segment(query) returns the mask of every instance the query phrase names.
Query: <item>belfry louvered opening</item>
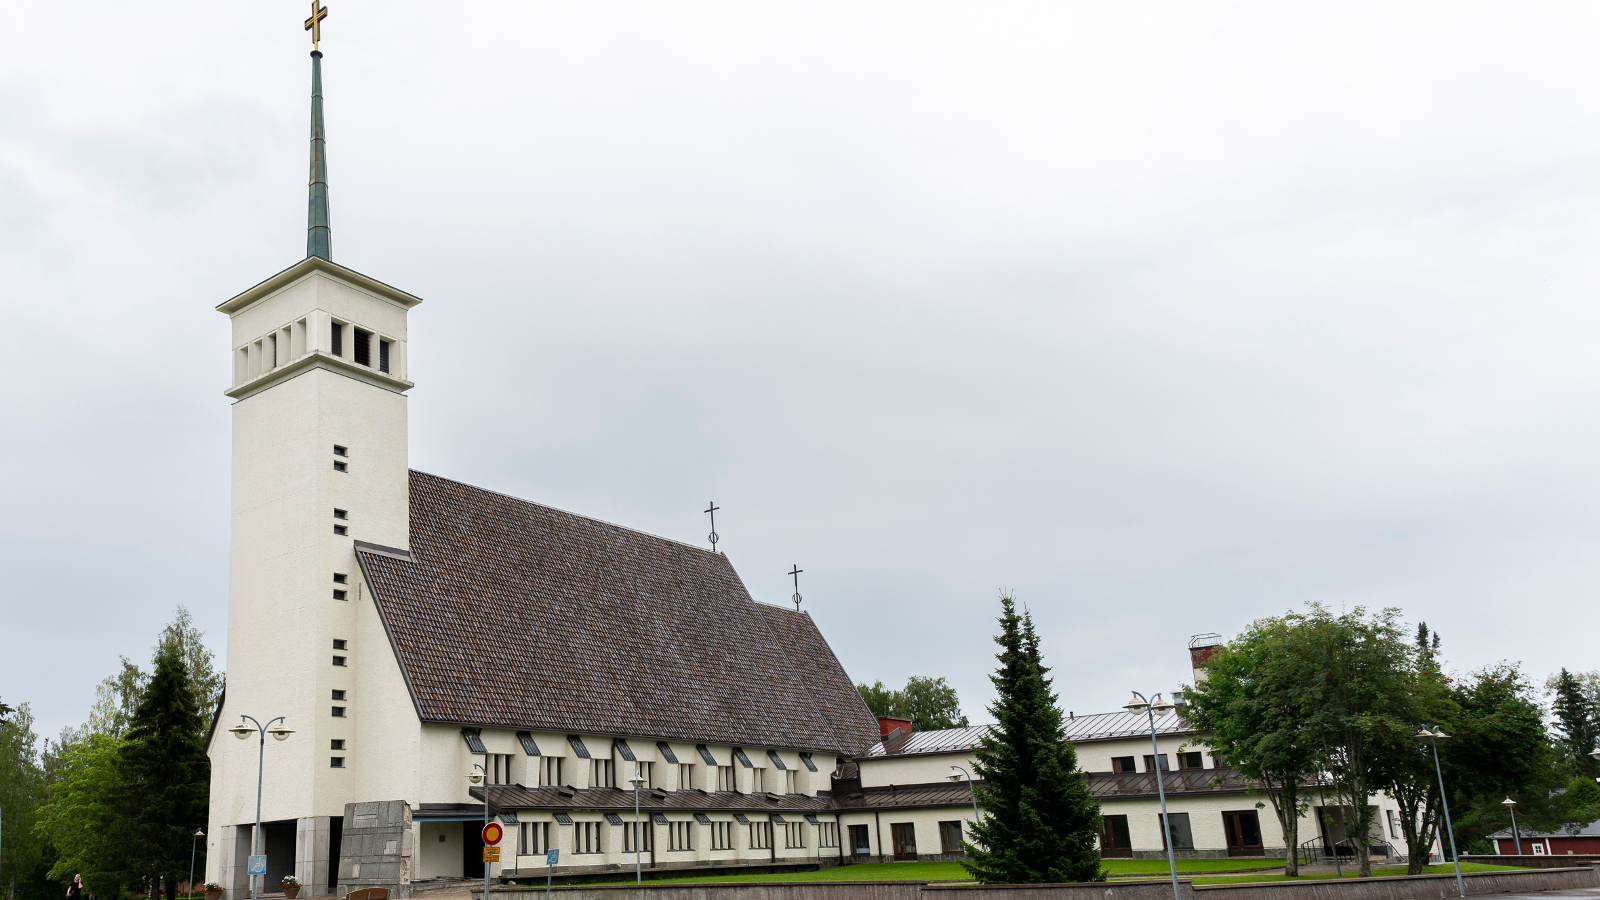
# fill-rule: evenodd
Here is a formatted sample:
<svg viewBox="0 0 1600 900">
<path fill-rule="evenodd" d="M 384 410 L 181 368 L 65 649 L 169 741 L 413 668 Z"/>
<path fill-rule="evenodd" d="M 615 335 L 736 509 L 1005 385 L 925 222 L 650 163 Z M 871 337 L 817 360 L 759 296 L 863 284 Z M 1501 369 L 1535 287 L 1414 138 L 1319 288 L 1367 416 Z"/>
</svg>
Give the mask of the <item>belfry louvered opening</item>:
<svg viewBox="0 0 1600 900">
<path fill-rule="evenodd" d="M 356 328 L 353 331 L 353 359 L 358 365 L 371 366 L 370 347 L 371 332 Z"/>
</svg>

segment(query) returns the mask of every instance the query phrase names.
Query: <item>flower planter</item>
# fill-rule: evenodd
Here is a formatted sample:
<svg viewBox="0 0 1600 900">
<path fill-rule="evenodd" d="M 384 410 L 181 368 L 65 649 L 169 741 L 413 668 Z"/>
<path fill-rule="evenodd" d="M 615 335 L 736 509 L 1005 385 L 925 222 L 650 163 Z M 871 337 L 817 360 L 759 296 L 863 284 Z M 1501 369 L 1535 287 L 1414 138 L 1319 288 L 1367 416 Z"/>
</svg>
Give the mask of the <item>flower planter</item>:
<svg viewBox="0 0 1600 900">
<path fill-rule="evenodd" d="M 289 900 L 295 900 L 300 890 L 300 885 L 279 885 L 286 899 Z"/>
<path fill-rule="evenodd" d="M 204 900 L 220 900 L 223 892 L 219 891 L 214 892 L 206 892 L 204 895 Z"/>
</svg>

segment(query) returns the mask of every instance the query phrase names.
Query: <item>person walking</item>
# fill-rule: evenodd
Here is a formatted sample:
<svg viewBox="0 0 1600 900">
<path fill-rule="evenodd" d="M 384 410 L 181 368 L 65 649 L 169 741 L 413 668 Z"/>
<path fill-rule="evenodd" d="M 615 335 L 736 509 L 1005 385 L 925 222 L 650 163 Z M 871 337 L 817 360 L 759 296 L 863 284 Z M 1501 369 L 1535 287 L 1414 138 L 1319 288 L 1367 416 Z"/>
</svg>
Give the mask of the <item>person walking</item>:
<svg viewBox="0 0 1600 900">
<path fill-rule="evenodd" d="M 84 900 L 82 886 L 81 874 L 75 874 L 66 892 L 66 900 Z"/>
</svg>

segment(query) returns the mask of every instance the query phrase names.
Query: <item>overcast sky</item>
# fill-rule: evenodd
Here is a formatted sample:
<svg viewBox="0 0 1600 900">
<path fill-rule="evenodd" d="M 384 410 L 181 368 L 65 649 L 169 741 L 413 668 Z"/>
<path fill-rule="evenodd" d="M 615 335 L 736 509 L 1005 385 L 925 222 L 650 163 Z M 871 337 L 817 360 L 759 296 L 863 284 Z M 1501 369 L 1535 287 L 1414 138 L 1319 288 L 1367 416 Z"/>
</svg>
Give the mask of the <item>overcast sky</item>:
<svg viewBox="0 0 1600 900">
<path fill-rule="evenodd" d="M 1038 619 L 1065 709 L 1100 712 L 1189 678 L 1186 639 L 1319 601 L 1335 607 L 1396 605 L 1440 631 L 1453 669 L 1519 660 L 1533 676 L 1595 663 L 1600 514 L 1600 122 L 1595 118 L 1600 12 L 1593 4 L 404 3 L 333 0 L 323 42 L 334 260 L 426 298 L 411 315 L 411 458 L 413 467 L 688 542 L 704 543 L 707 500 L 716 499 L 722 546 L 758 601 L 787 603 L 797 562 L 805 605 L 857 681 L 947 675 L 973 719 L 986 720 L 998 591 L 1010 588 Z M 276 1 L 165 6 L 106 2 L 13 4 L 0 43 L 0 588 L 0 699 L 32 702 L 43 734 L 78 722 L 120 653 L 142 662 L 178 603 L 190 607 L 220 657 L 225 649 L 229 454 L 229 323 L 213 306 L 304 256 L 309 76 L 306 4 Z"/>
</svg>

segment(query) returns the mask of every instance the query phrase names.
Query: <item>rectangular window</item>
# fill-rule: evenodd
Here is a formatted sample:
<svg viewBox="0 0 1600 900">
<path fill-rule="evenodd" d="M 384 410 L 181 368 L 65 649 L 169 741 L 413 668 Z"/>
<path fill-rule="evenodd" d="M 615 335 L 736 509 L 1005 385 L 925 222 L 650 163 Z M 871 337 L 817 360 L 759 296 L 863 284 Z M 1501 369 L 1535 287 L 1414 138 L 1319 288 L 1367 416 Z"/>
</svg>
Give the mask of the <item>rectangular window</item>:
<svg viewBox="0 0 1600 900">
<path fill-rule="evenodd" d="M 333 445 L 333 452 L 335 456 L 347 456 L 348 454 L 347 447 L 340 445 Z"/>
<path fill-rule="evenodd" d="M 1390 838 L 1401 838 L 1401 833 L 1397 816 L 1395 810 L 1385 810 Z"/>
<path fill-rule="evenodd" d="M 785 789 L 785 794 L 798 794 L 797 781 L 798 772 L 791 770 L 784 771 Z"/>
<path fill-rule="evenodd" d="M 942 853 L 963 853 L 962 822 L 958 821 L 939 821 L 939 829 L 941 840 Z"/>
<path fill-rule="evenodd" d="M 1177 754 L 1179 770 L 1194 769 L 1204 769 L 1203 756 L 1202 752 L 1182 752 Z"/>
<path fill-rule="evenodd" d="M 346 697 L 346 690 L 332 690 L 332 695 L 331 699 L 338 701 L 343 701 Z"/>
<path fill-rule="evenodd" d="M 623 826 L 624 852 L 635 853 L 635 836 L 639 839 L 638 851 L 643 852 L 650 852 L 653 848 L 653 836 L 654 828 L 650 819 L 647 815 L 640 821 L 626 821 Z"/>
<path fill-rule="evenodd" d="M 333 573 L 333 582 L 340 584 L 347 584 L 347 575 L 343 573 Z"/>
<path fill-rule="evenodd" d="M 348 648 L 348 641 L 345 639 L 333 639 L 333 649 L 340 650 L 344 650 Z"/>
<path fill-rule="evenodd" d="M 347 472 L 347 464 L 342 461 L 334 461 L 333 466 L 334 470 L 338 472 Z"/>
<path fill-rule="evenodd" d="M 1111 758 L 1113 773 L 1136 773 L 1135 757 L 1131 756 Z"/>
<path fill-rule="evenodd" d="M 752 768 L 752 793 L 759 793 L 765 791 L 764 778 L 765 768 Z"/>
<path fill-rule="evenodd" d="M 748 825 L 750 836 L 750 849 L 770 849 L 772 845 L 772 822 L 752 822 Z"/>
<path fill-rule="evenodd" d="M 837 822 L 820 822 L 819 827 L 819 847 L 828 848 L 837 848 L 839 844 L 839 834 Z"/>
<path fill-rule="evenodd" d="M 561 757 L 544 756 L 540 758 L 538 766 L 539 770 L 539 777 L 538 784 L 542 786 L 553 786 L 562 784 L 561 777 Z"/>
<path fill-rule="evenodd" d="M 485 766 L 488 772 L 491 784 L 509 784 L 513 783 L 511 774 L 512 754 L 492 754 L 486 754 L 486 762 Z"/>
<path fill-rule="evenodd" d="M 1168 817 L 1172 839 L 1172 849 L 1194 849 L 1194 846 L 1188 813 L 1172 813 Z M 1167 832 L 1163 829 L 1163 849 L 1166 849 L 1165 837 Z"/>
<path fill-rule="evenodd" d="M 346 510 L 335 508 L 333 511 L 333 515 L 335 519 L 344 520 L 348 518 L 348 515 Z"/>
<path fill-rule="evenodd" d="M 1147 773 L 1155 771 L 1155 761 L 1158 758 L 1151 755 L 1144 755 L 1145 772 Z M 1170 771 L 1170 766 L 1167 754 L 1161 754 L 1159 757 L 1159 764 L 1161 772 Z"/>
<path fill-rule="evenodd" d="M 790 822 L 785 825 L 786 835 L 786 849 L 797 849 L 805 847 L 805 830 L 807 826 L 805 822 Z"/>
<path fill-rule="evenodd" d="M 341 751 L 345 749 L 345 740 L 341 739 L 333 739 L 330 743 L 330 749 Z"/>
<path fill-rule="evenodd" d="M 687 851 L 693 849 L 692 838 L 695 823 L 691 821 L 683 821 L 679 822 L 671 822 L 669 826 L 669 851 Z"/>
<path fill-rule="evenodd" d="M 390 349 L 392 342 L 380 340 L 379 351 L 379 370 L 384 373 L 390 373 Z"/>
<path fill-rule="evenodd" d="M 574 829 L 574 854 L 593 854 L 603 852 L 602 831 L 603 823 L 597 822 L 575 822 Z"/>
<path fill-rule="evenodd" d="M 347 527 L 342 525 L 334 525 L 333 530 L 334 534 L 338 536 L 342 536 L 347 534 Z"/>
<path fill-rule="evenodd" d="M 549 838 L 551 822 L 521 822 L 519 826 L 519 855 L 534 856 L 546 854 L 550 846 Z"/>
<path fill-rule="evenodd" d="M 342 589 L 335 589 L 333 592 L 333 599 L 343 601 L 347 600 L 347 591 Z"/>
<path fill-rule="evenodd" d="M 330 758 L 330 768 L 344 768 L 344 757 L 338 756 Z"/>
<path fill-rule="evenodd" d="M 685 763 L 681 763 L 677 766 L 678 778 L 678 790 L 690 790 L 694 788 L 693 779 L 693 764 Z"/>
<path fill-rule="evenodd" d="M 714 821 L 711 825 L 711 850 L 733 850 L 732 822 Z"/>
<path fill-rule="evenodd" d="M 353 331 L 354 341 L 354 350 L 353 359 L 358 364 L 370 367 L 370 343 L 371 333 L 355 327 Z"/>
<path fill-rule="evenodd" d="M 341 706 L 332 706 L 331 716 L 341 718 L 345 717 L 345 707 Z"/>
<path fill-rule="evenodd" d="M 733 766 L 718 766 L 717 767 L 717 781 L 716 792 L 730 792 L 735 790 L 734 777 L 734 770 Z"/>
<path fill-rule="evenodd" d="M 871 856 L 870 830 L 866 824 L 849 825 L 849 832 L 851 840 L 851 854 L 858 856 Z"/>
<path fill-rule="evenodd" d="M 332 657 L 332 665 L 338 667 L 342 667 L 346 666 L 346 657 L 336 655 Z"/>
<path fill-rule="evenodd" d="M 1229 856 L 1264 856 L 1264 849 L 1258 816 L 1255 810 L 1226 811 L 1222 813 Z"/>
<path fill-rule="evenodd" d="M 331 339 L 330 344 L 332 356 L 343 356 L 343 326 L 339 323 L 335 322 L 331 324 Z"/>
<path fill-rule="evenodd" d="M 590 787 L 614 787 L 613 761 L 609 759 L 591 759 L 591 770 Z"/>
<path fill-rule="evenodd" d="M 1102 819 L 1101 852 L 1102 857 L 1120 857 L 1127 858 L 1133 856 L 1127 815 L 1104 815 Z"/>
<path fill-rule="evenodd" d="M 894 857 L 899 860 L 906 860 L 915 859 L 918 853 L 917 849 L 914 823 L 896 823 L 891 825 L 891 833 Z"/>
</svg>

